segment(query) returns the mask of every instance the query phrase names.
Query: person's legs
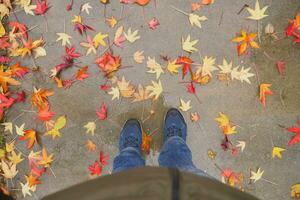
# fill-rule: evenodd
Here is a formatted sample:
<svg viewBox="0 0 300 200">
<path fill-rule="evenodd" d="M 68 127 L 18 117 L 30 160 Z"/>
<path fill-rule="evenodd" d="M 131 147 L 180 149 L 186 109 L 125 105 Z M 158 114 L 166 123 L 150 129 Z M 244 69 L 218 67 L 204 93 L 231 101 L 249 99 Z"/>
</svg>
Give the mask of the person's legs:
<svg viewBox="0 0 300 200">
<path fill-rule="evenodd" d="M 202 176 L 210 176 L 198 168 L 194 164 L 192 160 L 192 155 L 190 150 L 186 143 L 187 127 L 183 117 L 178 110 L 173 108 L 169 110 L 167 114 L 165 119 L 164 132 L 164 144 L 158 159 L 159 165 L 165 167 L 176 168 L 180 170 L 196 174 Z"/>
<path fill-rule="evenodd" d="M 119 155 L 115 157 L 113 164 L 113 173 L 122 171 L 133 168 L 140 167 L 145 165 L 145 161 L 142 157 L 141 150 L 142 138 L 142 134 L 141 127 L 138 121 L 136 120 L 131 119 L 126 122 L 121 132 L 120 138 L 119 141 L 119 149 L 120 153 Z"/>
</svg>

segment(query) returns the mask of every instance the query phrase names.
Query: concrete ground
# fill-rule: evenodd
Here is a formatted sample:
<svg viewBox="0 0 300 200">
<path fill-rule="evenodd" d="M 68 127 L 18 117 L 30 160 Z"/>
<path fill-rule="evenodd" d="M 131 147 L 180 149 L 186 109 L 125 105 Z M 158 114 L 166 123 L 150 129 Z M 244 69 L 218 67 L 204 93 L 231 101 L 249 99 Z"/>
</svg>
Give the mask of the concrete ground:
<svg viewBox="0 0 300 200">
<path fill-rule="evenodd" d="M 207 16 L 208 20 L 202 23 L 202 29 L 191 27 L 186 16 L 172 9 L 171 4 L 189 13 L 191 1 L 172 0 L 166 1 L 157 1 L 156 8 L 153 1 L 144 9 L 145 20 L 143 16 L 142 8 L 136 5 L 129 5 L 124 8 L 124 18 L 117 24 L 129 28 L 138 29 L 142 38 L 133 44 L 126 43 L 123 49 L 113 47 L 115 55 L 121 54 L 123 66 L 135 66 L 117 71 L 118 77 L 124 76 L 134 84 L 149 85 L 155 76 L 147 73 L 146 63 L 136 65 L 131 56 L 136 50 L 143 50 L 146 57 L 153 57 L 165 67 L 167 63 L 160 58 L 160 54 L 167 55 L 173 59 L 182 54 L 187 55 L 181 48 L 181 37 L 190 34 L 193 39 L 199 39 L 198 47 L 202 57 L 206 55 L 216 57 L 217 64 L 221 64 L 223 58 L 233 61 L 234 66 L 241 65 L 252 68 L 251 72 L 259 75 L 250 79 L 252 84 L 242 83 L 236 80 L 228 84 L 218 81 L 215 73 L 211 82 L 204 86 L 196 86 L 201 105 L 193 95 L 186 93 L 185 84 L 180 83 L 182 75 L 172 76 L 167 72 L 160 77 L 164 90 L 162 97 L 154 102 L 136 103 L 123 99 L 119 101 L 111 101 L 111 97 L 97 87 L 106 82 L 95 63 L 95 55 L 80 57 L 82 64 L 89 66 L 90 77 L 81 83 L 73 85 L 69 90 L 58 89 L 49 77 L 49 72 L 59 61 L 65 49 L 56 41 L 56 32 L 64 32 L 64 19 L 66 23 L 66 32 L 73 37 L 71 41 L 81 53 L 85 55 L 85 49 L 79 46 L 79 42 L 86 40 L 75 32 L 71 23 L 73 15 L 77 14 L 80 6 L 86 0 L 76 0 L 72 11 L 68 12 L 64 9 L 69 1 L 49 1 L 52 7 L 46 14 L 50 30 L 46 31 L 43 17 L 26 16 L 22 11 L 17 13 L 18 18 L 29 27 L 38 26 L 29 33 L 32 38 L 45 37 L 47 56 L 36 60 L 42 71 L 27 75 L 21 87 L 26 91 L 31 92 L 33 87 L 44 88 L 51 88 L 56 92 L 50 99 L 52 109 L 58 116 L 67 115 L 67 127 L 61 131 L 62 137 L 55 140 L 41 136 L 42 143 L 56 156 L 52 166 L 56 178 L 49 171 L 42 179 L 42 184 L 38 186 L 34 196 L 25 199 L 39 199 L 46 195 L 89 179 L 88 166 L 98 158 L 98 154 L 101 149 L 109 155 L 109 166 L 104 168 L 104 174 L 108 174 L 112 166 L 113 159 L 118 153 L 118 138 L 121 127 L 128 117 L 147 118 L 150 109 L 155 110 L 155 116 L 146 121 L 143 125 L 148 132 L 158 129 L 151 152 L 146 158 L 148 165 L 157 165 L 158 152 L 161 145 L 161 132 L 164 112 L 170 107 L 178 107 L 180 98 L 192 101 L 192 109 L 184 114 L 188 127 L 188 137 L 187 142 L 193 153 L 193 160 L 197 166 L 216 178 L 221 180 L 221 173 L 215 164 L 222 168 L 230 168 L 237 172 L 242 172 L 245 178 L 244 190 L 260 198 L 278 200 L 289 199 L 291 185 L 300 181 L 300 144 L 287 148 L 287 144 L 292 135 L 283 128 L 295 125 L 300 116 L 300 66 L 299 62 L 300 52 L 299 44 L 293 44 L 289 38 L 275 42 L 266 36 L 263 29 L 267 23 L 271 23 L 282 38 L 289 19 L 293 18 L 300 9 L 299 0 L 260 0 L 261 5 L 271 4 L 267 11 L 268 17 L 259 22 L 261 42 L 261 48 L 245 56 L 237 57 L 236 44 L 230 41 L 242 28 L 257 32 L 257 22 L 246 19 L 248 13 L 245 9 L 241 14 L 237 14 L 244 4 L 254 7 L 255 0 L 238 1 L 234 0 L 220 1 L 216 0 L 214 4 L 202 8 L 197 13 Z M 239 151 L 236 156 L 232 156 L 230 151 L 224 152 L 220 146 L 223 136 L 215 120 L 219 112 L 227 114 L 234 123 L 238 125 L 237 134 L 230 136 L 234 145 L 239 140 L 246 141 L 246 147 L 243 153 Z M 99 31 L 109 34 L 113 39 L 115 30 L 108 27 L 104 21 L 104 6 L 97 1 L 90 1 L 92 8 L 89 16 L 82 14 L 85 21 Z M 83 127 L 87 122 L 96 120 L 96 111 L 102 102 L 106 102 L 108 109 L 108 121 L 96 121 L 97 127 L 95 136 L 87 135 Z M 27 128 L 35 128 L 41 132 L 44 130 L 43 125 L 35 119 L 36 113 L 26 112 L 13 123 L 20 125 L 25 122 Z M 258 80 L 262 83 L 271 83 L 274 95 L 267 98 L 267 106 L 263 108 L 258 98 Z M 8 121 L 17 117 L 25 110 L 33 110 L 28 97 L 25 104 L 15 105 L 8 115 Z M 111 1 L 106 10 L 108 16 L 119 18 L 122 7 L 118 1 Z M 250 170 L 255 170 L 259 167 L 264 171 L 263 178 L 255 183 L 249 182 Z M 286 148 L 282 159 L 272 159 L 272 145 Z M 283 77 L 278 74 L 275 63 L 279 59 L 286 61 L 286 75 Z M 94 154 L 87 151 L 85 146 L 87 138 L 97 142 L 97 150 Z M 19 166 L 19 180 L 24 181 L 24 174 L 29 171 L 27 162 L 22 162 Z M 153 16 L 159 20 L 160 25 L 154 32 L 148 28 L 147 23 Z M 189 116 L 190 111 L 198 111 L 201 116 L 200 122 L 192 123 Z M 216 160 L 211 160 L 207 154 L 209 148 L 217 153 Z M 190 56 L 196 63 L 201 61 L 198 52 Z M 32 66 L 31 60 L 22 59 L 22 64 Z M 264 51 L 276 60 L 271 60 L 264 55 Z M 26 152 L 23 142 L 17 146 Z M 97 57 L 103 52 L 103 48 L 97 52 Z M 72 73 L 72 69 L 66 73 Z"/>
</svg>

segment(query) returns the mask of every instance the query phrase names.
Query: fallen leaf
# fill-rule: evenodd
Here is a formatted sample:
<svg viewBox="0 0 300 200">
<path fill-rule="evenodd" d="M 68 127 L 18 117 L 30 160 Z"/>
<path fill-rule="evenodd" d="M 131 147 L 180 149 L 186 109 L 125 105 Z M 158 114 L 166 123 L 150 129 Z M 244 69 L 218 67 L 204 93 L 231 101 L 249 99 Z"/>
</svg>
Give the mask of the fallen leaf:
<svg viewBox="0 0 300 200">
<path fill-rule="evenodd" d="M 99 119 L 100 120 L 105 120 L 107 117 L 107 109 L 105 103 L 104 102 L 101 104 L 100 111 L 98 111 L 96 112 Z"/>
<path fill-rule="evenodd" d="M 47 0 L 36 0 L 36 4 L 35 13 L 37 15 L 44 15 L 47 11 L 49 8 L 48 3 L 47 5 Z"/>
<path fill-rule="evenodd" d="M 191 38 L 189 34 L 185 40 L 182 36 L 182 46 L 183 50 L 189 52 L 189 53 L 193 53 L 194 52 L 199 50 L 193 46 L 196 45 L 198 42 L 198 40 L 195 40 L 191 41 Z"/>
<path fill-rule="evenodd" d="M 272 152 L 272 158 L 273 158 L 277 157 L 281 159 L 282 157 L 281 152 L 285 151 L 286 149 L 278 147 L 274 146 L 276 147 L 273 147 Z"/>
<path fill-rule="evenodd" d="M 230 61 L 230 63 L 226 61 L 228 60 L 224 59 L 223 58 L 223 62 L 222 65 L 218 65 L 218 66 L 220 69 L 220 73 L 225 73 L 223 74 L 231 73 L 232 71 L 232 61 Z"/>
<path fill-rule="evenodd" d="M 217 153 L 216 152 L 212 150 L 208 150 L 207 154 L 210 159 L 214 160 L 216 157 Z"/>
<path fill-rule="evenodd" d="M 12 163 L 16 165 L 23 161 L 25 159 L 22 158 L 22 154 L 21 153 L 17 154 L 16 153 L 14 150 L 11 152 L 11 156 L 8 156 L 8 158 Z"/>
<path fill-rule="evenodd" d="M 192 77 L 193 71 L 192 73 L 192 68 L 191 66 L 193 62 L 189 57 L 183 56 L 181 56 L 177 58 L 176 63 L 177 64 L 181 64 L 183 65 L 182 72 L 182 78 L 183 80 L 185 76 L 189 71 Z"/>
<path fill-rule="evenodd" d="M 76 80 L 82 81 L 90 76 L 87 72 L 88 68 L 88 66 L 85 66 L 83 67 L 77 71 L 76 76 Z"/>
<path fill-rule="evenodd" d="M 189 20 L 191 25 L 194 26 L 194 25 L 200 28 L 201 28 L 201 21 L 206 21 L 207 19 L 207 17 L 206 16 L 202 16 L 200 17 L 199 15 L 191 13 L 190 15 L 189 13 Z"/>
<path fill-rule="evenodd" d="M 248 33 L 244 30 L 241 30 L 241 36 L 233 38 L 232 41 L 238 43 L 237 47 L 238 57 L 246 52 L 248 46 L 252 47 L 253 48 L 259 48 L 259 47 L 258 43 L 254 41 L 257 36 L 257 34 L 256 33 L 252 33 L 246 34 Z"/>
<path fill-rule="evenodd" d="M 175 61 L 168 61 L 168 63 L 167 68 L 169 72 L 173 75 L 174 74 L 178 74 L 178 69 L 180 66 L 180 64 L 177 64 L 177 60 L 173 60 Z"/>
<path fill-rule="evenodd" d="M 70 39 L 73 38 L 71 36 L 65 33 L 56 33 L 58 36 L 57 41 L 56 39 L 57 42 L 61 40 L 62 44 L 62 46 L 66 46 L 67 44 L 70 45 L 71 45 Z"/>
<path fill-rule="evenodd" d="M 54 112 L 50 111 L 49 105 L 46 105 L 44 108 L 40 109 L 39 108 L 38 115 L 38 119 L 44 122 L 50 121 L 55 114 Z"/>
<path fill-rule="evenodd" d="M 197 3 L 193 3 L 192 2 L 191 7 L 192 12 L 194 12 L 200 9 L 201 5 L 199 2 L 195 2 Z"/>
<path fill-rule="evenodd" d="M 127 32 L 128 33 L 124 32 L 124 35 L 126 38 L 130 43 L 134 43 L 136 40 L 140 39 L 140 36 L 138 34 L 138 30 L 136 30 L 132 32 L 131 28 L 129 28 Z"/>
<path fill-rule="evenodd" d="M 243 66 L 241 67 L 240 71 L 238 71 L 240 67 L 238 66 L 234 68 L 231 72 L 231 78 L 232 80 L 236 79 L 242 82 L 243 83 L 244 81 L 248 83 L 249 84 L 251 84 L 250 80 L 249 79 L 249 78 L 254 76 L 254 74 L 249 72 L 251 68 L 250 67 L 245 69 Z"/>
<path fill-rule="evenodd" d="M 85 42 L 80 42 L 80 46 L 85 47 L 83 48 L 87 48 L 86 56 L 90 54 L 91 53 L 97 54 L 96 53 L 96 49 L 95 45 L 96 47 L 94 40 L 91 40 L 93 39 L 89 36 L 87 36 L 87 41 Z"/>
<path fill-rule="evenodd" d="M 262 178 L 262 176 L 264 172 L 265 171 L 261 171 L 261 168 L 257 168 L 259 169 L 255 172 L 253 171 L 251 171 L 251 175 L 250 179 L 254 181 L 254 183 Z"/>
<path fill-rule="evenodd" d="M 196 89 L 192 81 L 190 84 L 189 82 L 186 86 L 187 92 L 193 94 L 197 93 L 196 92 Z"/>
<path fill-rule="evenodd" d="M 265 34 L 273 34 L 275 30 L 273 25 L 270 23 L 268 23 L 265 27 Z"/>
<path fill-rule="evenodd" d="M 88 15 L 90 14 L 89 9 L 91 9 L 92 8 L 89 3 L 90 2 L 83 4 L 81 7 L 81 12 L 85 11 Z"/>
<path fill-rule="evenodd" d="M 120 91 L 118 87 L 111 87 L 111 91 L 108 92 L 108 94 L 112 95 L 112 100 L 117 99 L 121 98 L 120 97 Z"/>
<path fill-rule="evenodd" d="M 86 128 L 86 133 L 88 133 L 86 134 L 91 133 L 91 135 L 94 135 L 95 134 L 96 124 L 95 122 L 89 122 L 83 127 Z"/>
<path fill-rule="evenodd" d="M 109 164 L 108 161 L 108 155 L 104 154 L 103 151 L 100 151 L 99 156 L 99 161 L 102 166 L 108 165 Z"/>
<path fill-rule="evenodd" d="M 50 167 L 50 165 L 53 161 L 53 154 L 48 155 L 47 151 L 45 147 L 43 147 L 42 150 L 42 159 L 37 163 L 40 165 L 41 165 L 46 168 Z"/>
<path fill-rule="evenodd" d="M 193 107 L 190 105 L 191 101 L 192 100 L 189 100 L 186 102 L 182 99 L 180 99 L 180 104 L 179 108 L 184 112 L 185 112 L 191 109 Z"/>
<path fill-rule="evenodd" d="M 290 194 L 292 198 L 297 199 L 295 200 L 299 200 L 300 194 L 300 182 L 299 184 L 295 184 L 291 186 L 291 194 Z"/>
<path fill-rule="evenodd" d="M 146 86 L 146 89 L 149 93 L 150 91 L 149 97 L 153 97 L 153 100 L 157 100 L 159 96 L 160 96 L 163 91 L 162 84 L 161 86 L 161 82 L 159 79 L 158 82 L 151 81 L 152 83 L 152 85 Z"/>
<path fill-rule="evenodd" d="M 215 117 L 215 120 L 219 123 L 219 127 L 222 129 L 225 136 L 228 135 L 236 133 L 236 126 L 232 126 L 232 125 L 228 117 L 228 116 L 221 112 L 220 111 L 218 119 L 217 117 L 216 119 Z"/>
<path fill-rule="evenodd" d="M 147 154 L 151 153 L 150 152 L 150 150 L 152 139 L 151 135 L 147 134 L 143 129 L 142 134 L 142 143 L 141 148 L 142 152 L 143 152 Z"/>
<path fill-rule="evenodd" d="M 54 127 L 50 130 L 45 133 L 45 136 L 49 135 L 53 137 L 51 138 L 54 139 L 57 137 L 61 137 L 61 135 L 60 130 L 65 127 L 67 121 L 65 116 L 60 116 L 55 122 Z"/>
<path fill-rule="evenodd" d="M 246 8 L 250 15 L 248 18 L 249 19 L 255 20 L 259 20 L 264 18 L 268 16 L 268 15 L 265 14 L 265 12 L 268 7 L 269 6 L 266 6 L 261 9 L 260 8 L 259 2 L 260 1 L 256 0 L 255 7 L 254 9 L 253 9 L 249 7 Z"/>
<path fill-rule="evenodd" d="M 196 112 L 192 113 L 191 113 L 190 117 L 192 122 L 196 122 L 199 121 L 200 117 L 198 113 Z"/>
<path fill-rule="evenodd" d="M 19 128 L 16 124 L 15 126 L 16 130 L 16 134 L 20 136 L 23 136 L 24 134 L 24 129 L 25 123 L 23 123 Z"/>
<path fill-rule="evenodd" d="M 96 149 L 96 144 L 91 141 L 92 140 L 87 140 L 86 146 L 88 151 L 91 152 L 95 151 Z"/>
<path fill-rule="evenodd" d="M 160 75 L 165 72 L 163 71 L 165 70 L 163 70 L 161 65 L 160 64 L 156 62 L 155 58 L 148 57 L 147 63 L 147 67 L 150 69 L 146 72 L 156 74 L 156 79 L 159 79 Z"/>
<path fill-rule="evenodd" d="M 7 143 L 6 144 L 6 149 L 5 147 L 6 152 L 10 153 L 11 152 L 13 151 L 15 147 L 14 148 L 15 142 L 15 140 L 11 141 L 13 142 Z"/>
<path fill-rule="evenodd" d="M 123 76 L 120 82 L 118 79 L 117 83 L 120 93 L 122 96 L 123 97 L 128 98 L 132 97 L 135 91 L 135 90 L 134 86 L 130 84 L 130 81 L 126 81 L 125 77 Z"/>
<path fill-rule="evenodd" d="M 104 55 L 96 59 L 96 62 L 100 69 L 105 75 L 106 77 L 111 78 L 112 78 L 119 68 L 120 68 L 121 64 L 121 60 L 120 56 L 114 56 L 108 52 L 107 51 Z"/>
<path fill-rule="evenodd" d="M 149 28 L 153 30 L 154 30 L 160 25 L 159 21 L 155 18 L 152 18 L 148 23 Z"/>
<path fill-rule="evenodd" d="M 29 186 L 30 187 L 36 186 L 37 185 L 41 183 L 41 180 L 40 182 L 39 177 L 32 175 L 34 174 L 29 174 L 29 176 L 25 176 L 26 179 Z"/>
<path fill-rule="evenodd" d="M 266 95 L 271 95 L 274 93 L 270 90 L 271 84 L 266 84 L 264 83 L 260 85 L 260 93 L 259 98 L 260 100 L 264 107 L 265 105 L 266 107 Z"/>
<path fill-rule="evenodd" d="M 145 59 L 144 54 L 143 56 L 144 51 L 136 51 L 133 56 L 134 60 L 135 60 L 135 62 L 139 63 L 143 63 L 144 59 Z"/>
<path fill-rule="evenodd" d="M 216 70 L 218 70 L 218 68 L 214 66 L 215 64 L 215 58 L 211 57 L 204 56 L 206 57 L 203 58 L 203 62 L 202 66 L 198 66 L 197 69 L 196 74 L 201 74 L 202 78 L 203 77 L 207 75 L 211 77 L 212 77 L 212 72 Z"/>
<path fill-rule="evenodd" d="M 291 127 L 287 128 L 288 131 L 293 133 L 296 134 L 294 137 L 292 137 L 288 144 L 288 146 L 290 146 L 294 145 L 299 142 L 300 142 L 300 127 Z"/>
<path fill-rule="evenodd" d="M 13 133 L 13 124 L 10 122 L 5 122 L 0 124 L 4 126 L 4 132 L 9 131 L 12 135 Z"/>
<path fill-rule="evenodd" d="M 100 165 L 98 161 L 95 161 L 94 164 L 89 166 L 88 168 L 89 170 L 91 175 L 94 175 L 101 176 L 102 170 L 103 169 L 102 165 Z"/>
<path fill-rule="evenodd" d="M 20 181 L 21 189 L 24 199 L 26 196 L 27 195 L 32 196 L 31 191 L 30 193 L 30 188 L 28 182 L 25 183 L 27 184 L 24 184 L 21 182 Z"/>
<path fill-rule="evenodd" d="M 202 0 L 202 4 L 206 5 L 210 5 L 210 4 L 214 3 L 214 0 Z"/>
<path fill-rule="evenodd" d="M 95 45 L 95 48 L 98 48 L 101 44 L 101 46 L 106 47 L 107 45 L 105 41 L 103 40 L 108 37 L 108 34 L 103 34 L 100 32 L 94 36 L 93 41 Z"/>
<path fill-rule="evenodd" d="M 28 140 L 27 144 L 27 148 L 30 149 L 33 147 L 34 143 L 38 142 L 37 141 L 36 136 L 37 138 L 36 131 L 34 130 L 25 130 L 24 133 L 24 135 L 19 137 L 19 140 Z"/>
<path fill-rule="evenodd" d="M 242 152 L 243 152 L 246 146 L 246 142 L 244 141 L 236 141 L 239 143 L 236 145 L 236 147 L 240 147 Z"/>
<path fill-rule="evenodd" d="M 285 70 L 285 62 L 281 60 L 278 60 L 276 63 L 278 71 L 280 75 L 283 75 Z"/>
<path fill-rule="evenodd" d="M 1 174 L 7 179 L 12 179 L 17 175 L 18 171 L 17 169 L 16 171 L 16 164 L 11 163 L 7 163 L 3 160 L 1 160 L 1 168 L 3 173 Z"/>
<path fill-rule="evenodd" d="M 114 17 L 113 15 L 111 18 L 107 18 L 106 20 L 108 24 L 111 28 L 114 28 L 118 22 Z"/>
<path fill-rule="evenodd" d="M 137 92 L 134 93 L 134 98 L 133 102 L 138 102 L 146 100 L 149 98 L 149 91 L 144 89 L 144 88 L 140 83 L 138 86 Z"/>
</svg>

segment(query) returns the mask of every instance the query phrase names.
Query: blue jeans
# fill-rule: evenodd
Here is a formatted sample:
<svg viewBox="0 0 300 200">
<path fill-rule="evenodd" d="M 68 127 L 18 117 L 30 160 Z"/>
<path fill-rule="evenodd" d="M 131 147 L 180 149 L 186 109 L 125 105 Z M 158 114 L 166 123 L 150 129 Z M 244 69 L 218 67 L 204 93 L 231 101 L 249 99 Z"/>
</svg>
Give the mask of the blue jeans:
<svg viewBox="0 0 300 200">
<path fill-rule="evenodd" d="M 185 141 L 181 138 L 177 136 L 174 136 L 165 141 L 158 159 L 160 167 L 176 168 L 182 171 L 189 172 L 201 176 L 205 176 L 210 177 L 205 172 L 199 169 L 193 164 L 191 152 Z M 122 171 L 133 168 L 145 166 L 145 161 L 142 156 L 140 152 L 136 149 L 132 147 L 127 147 L 121 151 L 119 155 L 115 157 L 113 165 L 113 173 Z"/>
</svg>

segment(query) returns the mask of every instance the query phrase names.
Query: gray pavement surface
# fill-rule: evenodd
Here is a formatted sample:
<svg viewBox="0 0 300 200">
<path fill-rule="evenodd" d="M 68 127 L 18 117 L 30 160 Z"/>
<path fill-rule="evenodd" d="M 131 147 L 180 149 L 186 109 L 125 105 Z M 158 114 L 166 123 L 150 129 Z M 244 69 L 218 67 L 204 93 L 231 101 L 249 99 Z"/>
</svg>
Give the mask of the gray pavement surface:
<svg viewBox="0 0 300 200">
<path fill-rule="evenodd" d="M 144 107 L 144 119 L 152 108 L 156 115 L 145 121 L 143 125 L 148 132 L 157 130 L 151 152 L 146 158 L 148 165 L 157 165 L 157 159 L 162 141 L 162 129 L 164 113 L 170 107 L 178 107 L 180 98 L 192 101 L 192 109 L 184 114 L 188 127 L 188 135 L 187 142 L 193 153 L 193 160 L 198 167 L 220 180 L 222 174 L 215 164 L 223 168 L 230 168 L 237 172 L 242 172 L 245 178 L 244 190 L 262 199 L 284 200 L 290 198 L 290 186 L 300 181 L 300 144 L 287 148 L 287 144 L 292 135 L 278 125 L 289 127 L 296 124 L 300 116 L 300 48 L 299 44 L 293 44 L 289 38 L 275 42 L 266 36 L 263 29 L 267 23 L 272 23 L 281 37 L 288 23 L 300 10 L 300 0 L 260 0 L 261 5 L 271 4 L 267 11 L 268 16 L 259 22 L 261 42 L 261 50 L 252 51 L 249 55 L 238 57 L 236 51 L 236 44 L 230 41 L 242 28 L 257 32 L 257 22 L 246 19 L 249 13 L 245 10 L 238 16 L 237 12 L 246 4 L 254 6 L 255 0 L 245 0 L 241 1 L 231 0 L 222 1 L 216 0 L 213 5 L 202 7 L 197 13 L 207 16 L 208 20 L 202 23 L 202 28 L 191 27 L 186 16 L 172 9 L 171 4 L 189 13 L 191 1 L 173 0 L 157 0 L 156 8 L 153 1 L 144 8 L 145 18 L 141 7 L 134 5 L 124 6 L 124 17 L 117 26 L 122 25 L 126 30 L 130 27 L 138 29 L 141 39 L 132 44 L 126 43 L 123 49 L 113 47 L 114 54 L 122 56 L 122 65 L 135 67 L 118 70 L 118 77 L 124 76 L 134 84 L 149 85 L 156 75 L 146 73 L 146 63 L 136 64 L 131 57 L 136 50 L 143 50 L 146 57 L 153 57 L 165 67 L 167 63 L 160 58 L 160 54 L 167 55 L 173 59 L 180 55 L 187 55 L 181 48 L 181 37 L 190 34 L 193 39 L 199 39 L 197 46 L 202 56 L 215 56 L 218 65 L 222 63 L 223 58 L 233 61 L 234 66 L 241 65 L 252 68 L 250 72 L 255 73 L 254 64 L 261 83 L 271 83 L 274 96 L 267 96 L 267 106 L 264 108 L 259 101 L 257 76 L 250 78 L 252 84 L 242 83 L 236 80 L 228 84 L 218 81 L 215 72 L 211 82 L 204 86 L 196 86 L 201 105 L 194 95 L 186 93 L 185 84 L 180 83 L 182 75 L 172 76 L 167 72 L 160 77 L 164 90 L 161 98 L 155 102 L 133 103 L 129 100 L 111 101 L 111 96 L 97 88 L 106 82 L 95 63 L 95 58 L 103 53 L 103 48 L 97 51 L 97 55 L 92 54 L 80 58 L 81 63 L 89 66 L 90 78 L 72 86 L 69 90 L 59 89 L 49 77 L 49 71 L 60 62 L 64 49 L 59 42 L 55 42 L 57 32 L 64 32 L 64 20 L 66 24 L 66 32 L 73 37 L 71 41 L 83 55 L 87 51 L 78 44 L 86 39 L 73 30 L 71 20 L 85 0 L 76 0 L 72 11 L 68 12 L 64 9 L 69 1 L 50 0 L 51 7 L 47 14 L 49 29 L 46 33 L 43 17 L 26 16 L 22 11 L 17 13 L 19 19 L 29 27 L 38 26 L 29 33 L 32 38 L 45 37 L 47 56 L 36 60 L 42 71 L 28 74 L 23 82 L 22 87 L 25 91 L 32 91 L 33 87 L 42 88 L 52 88 L 56 94 L 50 98 L 51 107 L 57 116 L 66 115 L 68 124 L 62 131 L 62 137 L 54 140 L 41 135 L 42 142 L 55 157 L 52 167 L 56 177 L 49 171 L 41 178 L 42 184 L 38 185 L 34 196 L 25 199 L 39 199 L 46 195 L 89 179 L 88 166 L 97 158 L 100 149 L 109 155 L 109 166 L 105 167 L 104 174 L 108 174 L 111 169 L 114 156 L 118 155 L 118 138 L 121 127 L 127 118 L 135 117 L 141 119 Z M 247 142 L 243 153 L 239 151 L 237 156 L 232 156 L 230 151 L 224 152 L 220 146 L 223 136 L 215 120 L 219 112 L 225 112 L 236 125 L 238 133 L 229 137 L 235 145 L 239 139 Z M 104 6 L 97 1 L 89 1 L 92 7 L 90 15 L 82 13 L 83 19 L 96 30 L 92 35 L 100 31 L 108 34 L 112 40 L 116 29 L 108 28 L 104 18 Z M 87 122 L 96 120 L 96 112 L 102 102 L 106 102 L 108 109 L 108 121 L 96 121 L 97 127 L 95 136 L 87 135 L 83 127 Z M 36 120 L 36 113 L 26 112 L 13 123 L 20 125 L 25 122 L 27 128 L 35 128 L 43 134 L 44 126 Z M 25 110 L 33 110 L 28 97 L 25 104 L 15 105 L 8 115 L 7 119 L 13 119 Z M 275 59 L 283 59 L 286 63 L 286 75 L 283 77 L 279 75 L 275 65 L 276 60 L 270 60 L 262 52 L 265 51 Z M 122 7 L 118 1 L 111 1 L 106 10 L 107 15 L 119 18 Z M 250 169 L 255 170 L 259 167 L 264 170 L 263 179 L 254 183 L 249 183 Z M 282 159 L 272 159 L 272 145 L 286 148 Z M 18 165 L 19 171 L 18 179 L 24 182 L 24 175 L 28 170 L 27 161 Z M 87 151 L 85 145 L 88 138 L 97 143 L 97 150 L 94 154 Z M 153 16 L 159 20 L 160 26 L 155 30 L 150 30 L 146 24 Z M 200 122 L 192 123 L 189 114 L 198 111 L 201 117 Z M 216 160 L 211 160 L 206 154 L 210 148 L 217 153 Z M 201 61 L 198 52 L 190 56 L 196 63 Z M 31 59 L 22 59 L 22 64 L 32 66 Z M 67 76 L 78 69 L 71 69 L 63 74 Z M 25 142 L 17 146 L 25 151 Z M 17 195 L 22 200 L 22 194 Z"/>
</svg>

